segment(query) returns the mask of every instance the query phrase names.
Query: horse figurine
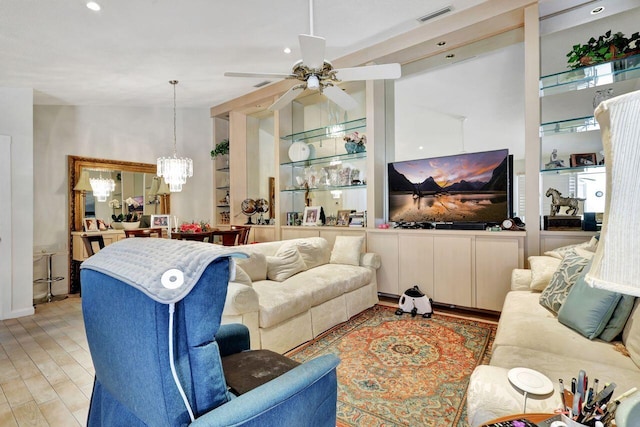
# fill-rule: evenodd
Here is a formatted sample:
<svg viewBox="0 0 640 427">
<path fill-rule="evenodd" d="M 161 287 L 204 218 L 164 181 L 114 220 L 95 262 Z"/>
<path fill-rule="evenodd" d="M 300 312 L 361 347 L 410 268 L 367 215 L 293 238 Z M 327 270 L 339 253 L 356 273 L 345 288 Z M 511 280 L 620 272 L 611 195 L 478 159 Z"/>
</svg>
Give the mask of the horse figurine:
<svg viewBox="0 0 640 427">
<path fill-rule="evenodd" d="M 572 211 L 571 215 L 575 216 L 579 209 L 579 202 L 587 199 L 582 198 L 566 197 L 562 197 L 560 192 L 553 188 L 549 188 L 546 193 L 546 197 L 552 197 L 551 207 L 550 212 L 550 216 L 554 216 L 559 213 L 561 206 L 567 206 L 566 214 Z"/>
</svg>

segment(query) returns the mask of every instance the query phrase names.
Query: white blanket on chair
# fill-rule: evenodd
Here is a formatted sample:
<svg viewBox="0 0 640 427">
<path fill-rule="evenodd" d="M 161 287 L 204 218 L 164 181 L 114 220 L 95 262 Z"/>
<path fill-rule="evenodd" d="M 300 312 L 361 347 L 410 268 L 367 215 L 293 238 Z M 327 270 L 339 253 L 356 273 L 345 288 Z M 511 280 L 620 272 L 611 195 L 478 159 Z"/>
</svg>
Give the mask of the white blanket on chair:
<svg viewBox="0 0 640 427">
<path fill-rule="evenodd" d="M 246 254 L 236 252 L 231 248 L 202 242 L 175 240 L 156 238 L 128 238 L 107 246 L 81 264 L 81 268 L 94 270 L 112 277 L 134 287 L 156 301 L 165 304 L 174 303 L 184 298 L 193 288 L 208 265 L 219 257 L 230 257 L 230 281 L 235 278 L 235 263 L 233 257 L 247 258 Z"/>
</svg>

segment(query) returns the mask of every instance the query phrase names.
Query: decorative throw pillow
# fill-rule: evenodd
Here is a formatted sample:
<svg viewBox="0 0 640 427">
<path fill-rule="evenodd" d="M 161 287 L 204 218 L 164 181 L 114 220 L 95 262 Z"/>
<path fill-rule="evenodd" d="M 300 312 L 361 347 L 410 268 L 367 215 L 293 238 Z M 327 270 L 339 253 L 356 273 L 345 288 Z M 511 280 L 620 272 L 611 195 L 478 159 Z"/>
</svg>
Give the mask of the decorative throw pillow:
<svg viewBox="0 0 640 427">
<path fill-rule="evenodd" d="M 330 255 L 329 245 L 325 238 L 315 237 L 314 238 L 296 239 L 283 243 L 276 253 L 276 256 L 292 247 L 296 248 L 302 257 L 306 265 L 306 269 L 310 269 L 322 265 L 329 263 Z"/>
<path fill-rule="evenodd" d="M 233 281 L 233 282 L 240 283 L 245 285 L 250 286 L 252 285 L 252 281 L 248 274 L 240 267 L 236 265 L 235 272 L 235 277 Z"/>
<path fill-rule="evenodd" d="M 620 300 L 611 318 L 603 331 L 598 338 L 608 342 L 610 342 L 617 338 L 623 330 L 629 317 L 635 303 L 636 298 L 628 295 L 622 295 Z"/>
<path fill-rule="evenodd" d="M 261 253 L 251 253 L 249 258 L 243 259 L 239 259 L 236 261 L 236 265 L 242 268 L 248 275 L 252 281 L 266 280 L 267 276 L 267 264 L 265 255 Z"/>
<path fill-rule="evenodd" d="M 605 290 L 590 287 L 585 281 L 585 276 L 588 271 L 590 266 L 584 267 L 576 282 L 571 288 L 566 299 L 558 311 L 558 321 L 563 324 L 573 329 L 589 339 L 593 339 L 599 336 L 606 327 L 616 308 L 621 298 L 621 294 Z"/>
<path fill-rule="evenodd" d="M 567 253 L 576 248 L 585 249 L 591 252 L 595 252 L 595 246 L 598 246 L 593 244 L 593 237 L 592 240 L 585 242 L 577 244 L 569 245 L 557 248 L 550 251 L 543 252 L 545 253 L 543 254 L 549 256 L 562 260 Z"/>
<path fill-rule="evenodd" d="M 271 280 L 281 282 L 298 273 L 305 270 L 306 266 L 300 254 L 296 248 L 292 247 L 286 251 L 284 251 L 278 256 L 266 256 L 267 266 L 267 277 Z"/>
<path fill-rule="evenodd" d="M 531 271 L 531 282 L 529 286 L 531 290 L 542 291 L 546 288 L 555 272 L 558 268 L 562 260 L 548 256 L 530 256 L 528 259 Z"/>
<path fill-rule="evenodd" d="M 576 281 L 583 269 L 588 263 L 593 255 L 591 252 L 577 249 L 575 248 L 568 251 L 564 257 L 560 265 L 554 274 L 549 284 L 540 295 L 540 304 L 556 314 L 565 300 L 571 287 Z"/>
<path fill-rule="evenodd" d="M 364 236 L 337 236 L 331 254 L 330 263 L 335 264 L 342 264 L 359 266 L 360 262 L 360 256 L 364 240 Z"/>
</svg>

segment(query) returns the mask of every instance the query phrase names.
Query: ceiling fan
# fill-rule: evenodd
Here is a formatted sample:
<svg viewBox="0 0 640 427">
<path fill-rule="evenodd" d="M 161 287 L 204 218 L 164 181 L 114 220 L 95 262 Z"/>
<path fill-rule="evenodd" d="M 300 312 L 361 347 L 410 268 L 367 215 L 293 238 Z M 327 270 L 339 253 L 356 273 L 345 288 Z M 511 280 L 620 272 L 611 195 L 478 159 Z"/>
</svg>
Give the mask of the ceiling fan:
<svg viewBox="0 0 640 427">
<path fill-rule="evenodd" d="M 248 77 L 296 79 L 303 82 L 292 87 L 271 105 L 267 108 L 272 111 L 281 109 L 291 102 L 306 89 L 317 90 L 343 109 L 349 111 L 358 105 L 356 100 L 338 87 L 338 83 L 348 81 L 388 79 L 398 79 L 401 75 L 401 65 L 397 63 L 334 69 L 331 63 L 324 59 L 325 47 L 326 42 L 324 38 L 313 35 L 313 0 L 309 0 L 310 24 L 310 35 L 302 34 L 298 35 L 302 59 L 295 63 L 291 73 L 265 73 L 227 72 L 223 75 L 231 77 Z"/>
</svg>

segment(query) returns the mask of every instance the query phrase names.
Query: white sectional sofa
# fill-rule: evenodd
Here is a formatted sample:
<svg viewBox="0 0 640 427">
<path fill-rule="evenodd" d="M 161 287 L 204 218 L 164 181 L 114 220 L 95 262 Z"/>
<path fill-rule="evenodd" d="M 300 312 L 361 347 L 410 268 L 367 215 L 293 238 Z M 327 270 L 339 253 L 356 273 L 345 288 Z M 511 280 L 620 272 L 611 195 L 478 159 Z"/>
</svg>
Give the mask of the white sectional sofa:
<svg viewBox="0 0 640 427">
<path fill-rule="evenodd" d="M 237 261 L 236 277 L 230 282 L 222 318 L 222 323 L 242 323 L 249 328 L 252 349 L 268 349 L 282 353 L 316 337 L 328 329 L 375 305 L 378 301 L 377 293 L 376 270 L 380 265 L 380 258 L 377 254 L 363 253 L 364 237 L 338 236 L 332 249 L 326 239 L 318 237 L 261 243 L 235 247 L 237 251 L 249 254 L 249 259 Z"/>
<path fill-rule="evenodd" d="M 613 341 L 607 342 L 598 337 L 591 339 L 584 336 L 584 327 L 581 333 L 564 325 L 554 313 L 540 304 L 541 293 L 551 278 L 562 270 L 563 261 L 557 258 L 563 252 L 551 252 L 552 256 L 530 257 L 531 270 L 514 270 L 512 277 L 512 288 L 505 300 L 499 323 L 490 364 L 477 367 L 471 376 L 467 399 L 468 420 L 471 426 L 478 426 L 494 418 L 523 412 L 523 392 L 510 383 L 506 374 L 511 368 L 524 367 L 536 370 L 546 375 L 554 384 L 554 392 L 544 396 L 529 395 L 527 402 L 527 412 L 551 413 L 561 406 L 558 381 L 561 377 L 568 388 L 572 378 L 578 376 L 579 369 L 585 370 L 590 380 L 599 379 L 601 390 L 605 383 L 616 382 L 616 396 L 633 387 L 640 387 L 640 299 L 625 297 L 626 312 L 632 309 L 628 318 L 617 310 L 621 308 L 619 300 L 606 327 L 610 327 L 614 316 L 618 315 L 619 328 L 623 328 L 621 334 L 613 332 L 608 335 L 617 335 Z M 584 312 L 575 317 L 580 324 L 587 323 L 598 324 L 593 320 L 599 316 L 593 306 L 594 298 L 581 304 Z M 569 315 L 561 311 L 564 323 Z M 568 297 L 562 305 L 567 305 Z"/>
</svg>

